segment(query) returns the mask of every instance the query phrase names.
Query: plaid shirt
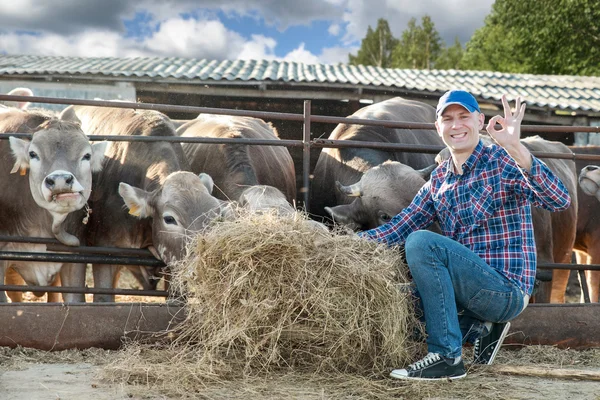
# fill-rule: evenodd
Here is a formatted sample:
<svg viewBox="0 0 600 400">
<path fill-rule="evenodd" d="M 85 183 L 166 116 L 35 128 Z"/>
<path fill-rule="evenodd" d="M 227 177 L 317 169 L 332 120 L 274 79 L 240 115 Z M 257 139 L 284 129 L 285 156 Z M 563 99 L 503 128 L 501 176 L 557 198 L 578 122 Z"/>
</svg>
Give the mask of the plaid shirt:
<svg viewBox="0 0 600 400">
<path fill-rule="evenodd" d="M 453 171 L 451 158 L 434 170 L 429 181 L 421 188 L 410 205 L 385 224 L 377 228 L 359 233 L 362 237 L 376 240 L 390 245 L 403 243 L 411 232 L 427 227 L 435 221 L 439 223 L 444 235 L 461 243 L 481 257 L 486 263 L 497 270 L 518 286 L 526 295 L 531 295 L 535 279 L 536 263 L 536 248 L 532 224 L 531 205 L 551 211 L 560 211 L 569 207 L 571 200 L 566 188 L 544 163 L 532 155 L 532 164 L 530 172 L 521 169 L 504 149 L 496 145 L 484 146 L 480 140 L 472 154 L 463 165 L 463 175 L 457 175 Z"/>
</svg>

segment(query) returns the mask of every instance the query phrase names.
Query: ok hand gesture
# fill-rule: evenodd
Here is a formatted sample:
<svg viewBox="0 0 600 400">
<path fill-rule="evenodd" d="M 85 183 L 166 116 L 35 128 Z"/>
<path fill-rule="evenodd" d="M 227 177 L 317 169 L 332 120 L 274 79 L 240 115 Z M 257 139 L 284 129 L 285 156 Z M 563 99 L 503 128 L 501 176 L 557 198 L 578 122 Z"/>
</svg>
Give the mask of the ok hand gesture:
<svg viewBox="0 0 600 400">
<path fill-rule="evenodd" d="M 530 152 L 520 143 L 521 123 L 525 114 L 526 103 L 521 103 L 521 97 L 516 98 L 514 115 L 512 112 L 505 95 L 501 96 L 505 116 L 502 117 L 498 115 L 491 118 L 488 123 L 486 129 L 490 136 L 498 145 L 502 146 L 521 167 L 527 170 L 531 167 L 532 160 Z M 496 124 L 500 125 L 502 129 L 496 129 Z"/>
<path fill-rule="evenodd" d="M 509 151 L 519 146 L 520 134 L 520 126 L 525 113 L 526 103 L 521 103 L 521 98 L 517 96 L 515 104 L 515 110 L 514 115 L 512 112 L 505 95 L 502 95 L 502 102 L 505 116 L 503 118 L 499 115 L 492 117 L 489 121 L 486 129 L 490 136 L 501 146 Z M 500 125 L 502 129 L 496 129 L 496 124 Z"/>
</svg>

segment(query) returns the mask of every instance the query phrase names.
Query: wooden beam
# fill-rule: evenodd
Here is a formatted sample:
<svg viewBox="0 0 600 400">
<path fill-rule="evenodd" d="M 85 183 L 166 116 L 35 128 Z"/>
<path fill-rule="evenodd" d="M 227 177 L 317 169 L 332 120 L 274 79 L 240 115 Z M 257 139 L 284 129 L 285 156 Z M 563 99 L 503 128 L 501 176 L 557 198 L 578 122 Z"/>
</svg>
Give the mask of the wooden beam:
<svg viewBox="0 0 600 400">
<path fill-rule="evenodd" d="M 489 367 L 485 367 L 487 371 L 500 374 L 547 378 L 575 380 L 585 380 L 600 381 L 600 371 L 575 369 L 525 366 L 497 365 L 493 365 Z"/>
<path fill-rule="evenodd" d="M 558 304 L 540 304 L 531 304 L 516 318 L 512 321 L 509 333 L 505 340 L 504 344 L 533 345 L 552 345 L 561 348 L 584 349 L 600 347 L 600 303 L 586 304 L 580 303 Z"/>
</svg>

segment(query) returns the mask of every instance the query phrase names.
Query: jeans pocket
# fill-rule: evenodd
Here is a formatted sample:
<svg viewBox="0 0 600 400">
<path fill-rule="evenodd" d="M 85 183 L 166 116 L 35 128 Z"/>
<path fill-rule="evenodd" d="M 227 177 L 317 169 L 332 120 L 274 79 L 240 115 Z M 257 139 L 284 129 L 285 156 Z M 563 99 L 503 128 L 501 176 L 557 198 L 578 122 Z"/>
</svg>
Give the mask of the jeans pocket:
<svg viewBox="0 0 600 400">
<path fill-rule="evenodd" d="M 485 321 L 502 322 L 509 320 L 513 315 L 513 295 L 512 291 L 497 291 L 485 289 L 480 289 L 469 301 L 469 310 L 483 318 Z"/>
</svg>

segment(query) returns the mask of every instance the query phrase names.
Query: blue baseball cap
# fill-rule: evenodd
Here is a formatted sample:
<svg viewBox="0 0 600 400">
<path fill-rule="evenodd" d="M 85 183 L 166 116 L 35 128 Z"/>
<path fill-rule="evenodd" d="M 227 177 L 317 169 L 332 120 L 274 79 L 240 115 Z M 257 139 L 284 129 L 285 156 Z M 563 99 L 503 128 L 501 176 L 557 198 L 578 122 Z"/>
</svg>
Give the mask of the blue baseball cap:
<svg viewBox="0 0 600 400">
<path fill-rule="evenodd" d="M 460 105 L 466 109 L 470 112 L 481 112 L 477 100 L 469 93 L 462 90 L 450 90 L 445 93 L 439 100 L 436 110 L 436 118 L 450 105 L 455 104 Z"/>
</svg>

